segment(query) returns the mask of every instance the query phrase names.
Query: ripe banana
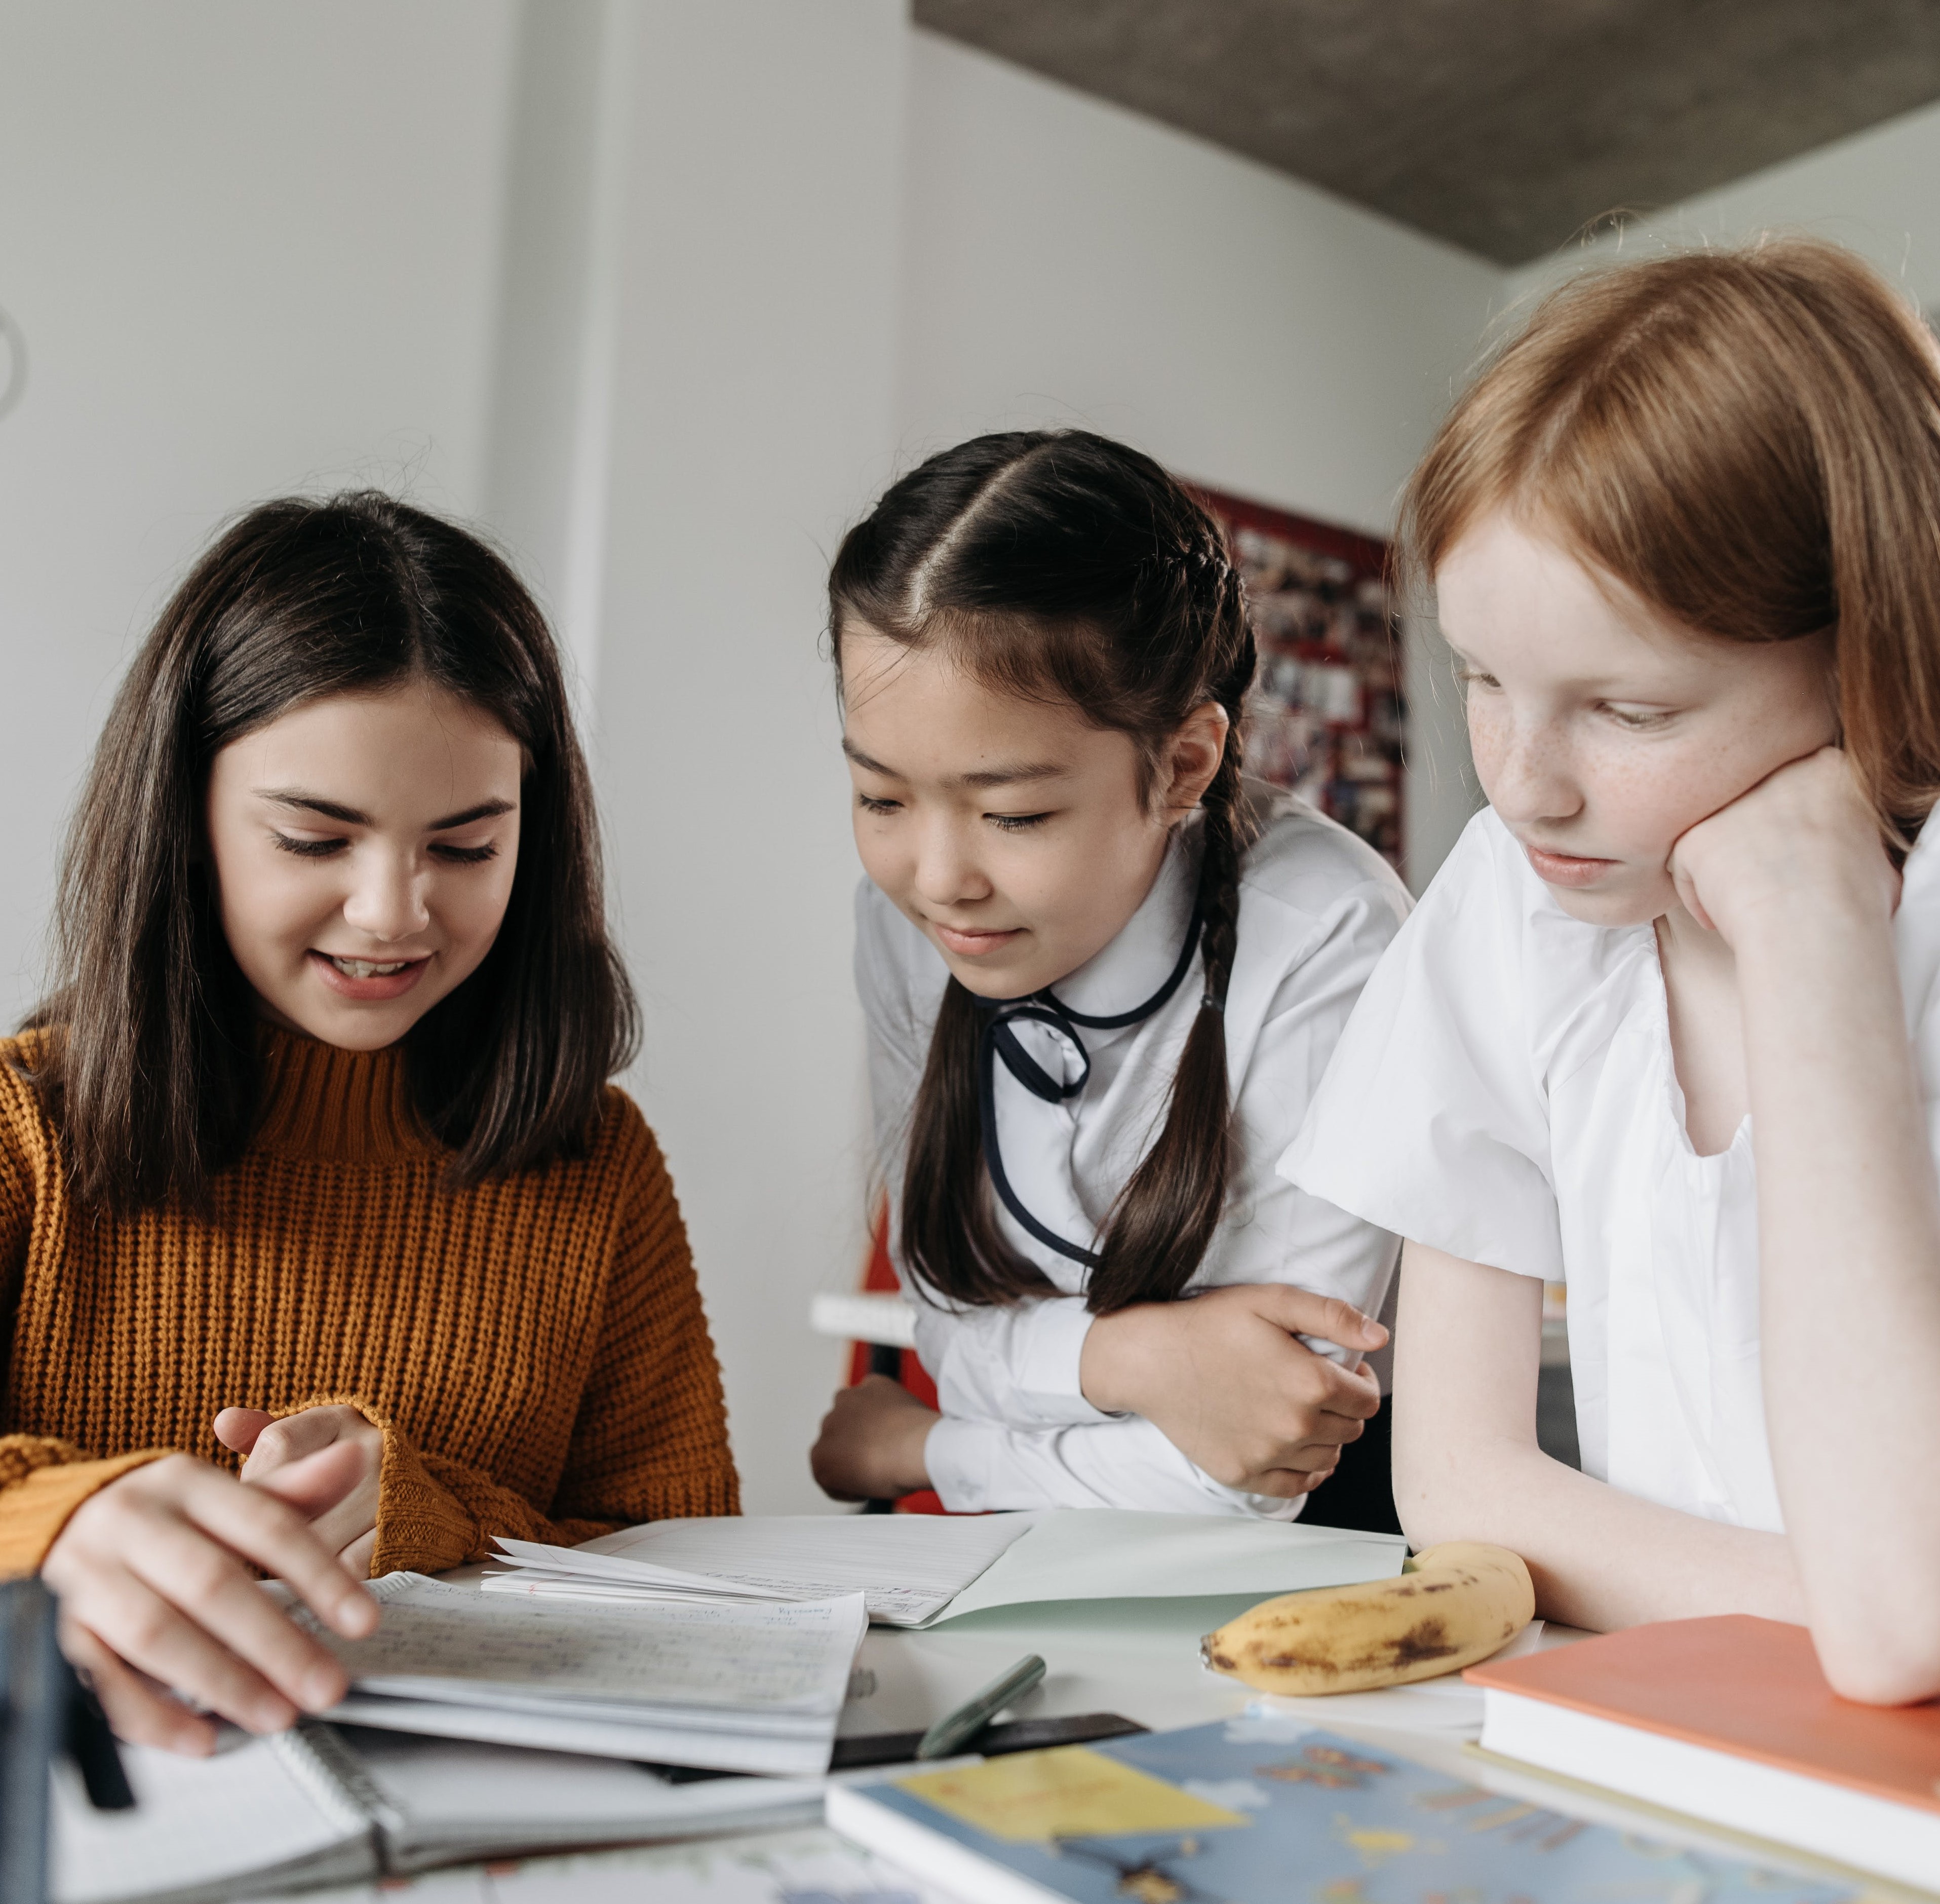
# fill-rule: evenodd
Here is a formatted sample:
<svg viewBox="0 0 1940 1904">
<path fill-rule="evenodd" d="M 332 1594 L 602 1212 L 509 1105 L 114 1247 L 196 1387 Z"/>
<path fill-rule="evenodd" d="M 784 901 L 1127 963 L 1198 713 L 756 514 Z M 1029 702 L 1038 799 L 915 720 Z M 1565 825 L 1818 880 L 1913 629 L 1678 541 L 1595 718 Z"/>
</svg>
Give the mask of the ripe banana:
<svg viewBox="0 0 1940 1904">
<path fill-rule="evenodd" d="M 1451 1542 L 1426 1549 L 1408 1561 L 1401 1576 L 1371 1582 L 1286 1594 L 1255 1606 L 1202 1640 L 1203 1663 L 1261 1692 L 1307 1695 L 1361 1690 L 1423 1679 L 1460 1669 L 1493 1655 L 1516 1635 L 1534 1616 L 1534 1595 L 1529 1572 L 1521 1558 L 1505 1549 L 1484 1543 Z"/>
</svg>

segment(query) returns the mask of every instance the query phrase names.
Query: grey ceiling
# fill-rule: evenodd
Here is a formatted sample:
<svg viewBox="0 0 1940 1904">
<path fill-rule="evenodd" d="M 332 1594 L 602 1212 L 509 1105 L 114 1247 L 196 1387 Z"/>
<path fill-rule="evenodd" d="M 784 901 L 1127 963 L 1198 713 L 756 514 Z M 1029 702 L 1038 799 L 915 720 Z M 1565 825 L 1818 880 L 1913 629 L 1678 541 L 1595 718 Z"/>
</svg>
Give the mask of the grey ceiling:
<svg viewBox="0 0 1940 1904">
<path fill-rule="evenodd" d="M 1940 97 L 1940 0 L 914 0 L 919 23 L 1212 140 L 1502 263 L 1521 263 L 1554 248 L 1604 214 L 1662 206 Z"/>
</svg>

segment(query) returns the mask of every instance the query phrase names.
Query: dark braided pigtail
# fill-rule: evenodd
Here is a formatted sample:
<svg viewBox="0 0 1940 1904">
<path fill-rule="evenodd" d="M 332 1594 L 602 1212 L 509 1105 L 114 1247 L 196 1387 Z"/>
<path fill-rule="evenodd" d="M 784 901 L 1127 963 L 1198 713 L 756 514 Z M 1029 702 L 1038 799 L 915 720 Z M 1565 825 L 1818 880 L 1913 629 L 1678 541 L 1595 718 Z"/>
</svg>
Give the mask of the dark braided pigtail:
<svg viewBox="0 0 1940 1904">
<path fill-rule="evenodd" d="M 1177 1067 L 1164 1126 L 1115 1204 L 1086 1292 L 1090 1309 L 1106 1314 L 1141 1301 L 1172 1300 L 1182 1293 L 1203 1258 L 1223 1211 L 1231 1161 L 1231 1113 L 1224 1011 L 1237 947 L 1242 862 L 1249 840 L 1242 789 L 1242 705 L 1255 667 L 1255 649 L 1239 578 L 1222 562 L 1215 623 L 1235 652 L 1228 678 L 1214 691 L 1231 720 L 1219 769 L 1202 798 L 1202 853 L 1197 895 L 1201 919 L 1202 999 Z"/>
<path fill-rule="evenodd" d="M 1155 770 L 1185 722 L 1209 700 L 1225 708 L 1230 725 L 1220 764 L 1202 800 L 1202 857 L 1198 889 L 1203 1000 L 1185 1045 L 1158 1139 L 1114 1203 L 1086 1286 L 1088 1304 L 1100 1313 L 1182 1295 L 1204 1257 L 1224 1209 L 1231 1144 L 1223 1005 L 1235 955 L 1245 834 L 1240 725 L 1255 658 L 1242 586 L 1217 523 L 1199 502 L 1149 457 L 1084 432 L 1017 432 L 983 436 L 933 458 L 892 487 L 843 541 L 830 574 L 831 630 L 839 676 L 844 628 L 859 626 L 914 648 L 938 644 L 987 686 L 1029 699 L 1066 701 L 1097 726 L 1128 734 Z M 984 1156 L 978 1097 L 982 1002 L 953 978 L 946 988 L 911 1119 L 899 1236 L 904 1260 L 931 1291 L 962 1304 L 1002 1304 L 1048 1293 L 1049 1280 L 1005 1240 Z"/>
</svg>

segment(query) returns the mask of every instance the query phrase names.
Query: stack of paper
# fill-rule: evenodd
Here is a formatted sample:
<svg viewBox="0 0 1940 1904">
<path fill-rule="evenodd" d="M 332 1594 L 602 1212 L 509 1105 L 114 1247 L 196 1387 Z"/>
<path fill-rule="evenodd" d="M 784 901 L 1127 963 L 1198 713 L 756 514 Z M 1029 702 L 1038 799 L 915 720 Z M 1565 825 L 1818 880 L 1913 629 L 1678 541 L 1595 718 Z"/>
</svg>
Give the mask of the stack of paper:
<svg viewBox="0 0 1940 1904">
<path fill-rule="evenodd" d="M 1097 1509 L 972 1516 L 843 1516 L 695 1518 L 648 1524 L 571 1549 L 500 1538 L 508 1571 L 487 1576 L 485 1592 L 540 1600 L 680 1603 L 777 1603 L 861 1591 L 871 1618 L 886 1625 L 927 1626 L 992 1609 L 1054 1603 L 1230 1598 L 1249 1603 L 1280 1592 L 1392 1577 L 1408 1551 L 1400 1537 L 1231 1517 Z"/>
<path fill-rule="evenodd" d="M 496 1542 L 514 1572 L 487 1576 L 485 1591 L 575 1599 L 786 1602 L 862 1592 L 871 1619 L 889 1625 L 918 1626 L 939 1614 L 1032 1527 L 1036 1515 L 1008 1514 L 975 1516 L 774 1516 L 673 1519 L 628 1529 L 571 1549 L 502 1537 Z"/>
<path fill-rule="evenodd" d="M 352 1690 L 330 1717 L 383 1729 L 730 1771 L 806 1777 L 826 1771 L 852 1665 L 868 1622 L 862 1594 L 780 1603 L 658 1601 L 621 1609 L 581 1603 L 507 1601 L 413 1574 L 398 1573 L 370 1584 L 385 1611 L 376 1634 L 355 1641 L 331 1634 L 304 1609 L 291 1613 L 345 1664 Z"/>
</svg>

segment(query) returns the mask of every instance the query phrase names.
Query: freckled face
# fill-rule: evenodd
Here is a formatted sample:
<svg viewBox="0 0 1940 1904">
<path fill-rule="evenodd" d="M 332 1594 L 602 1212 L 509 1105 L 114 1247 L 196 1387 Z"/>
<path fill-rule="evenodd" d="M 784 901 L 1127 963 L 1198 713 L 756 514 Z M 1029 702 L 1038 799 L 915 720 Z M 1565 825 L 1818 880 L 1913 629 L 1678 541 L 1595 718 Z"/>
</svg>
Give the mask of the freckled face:
<svg viewBox="0 0 1940 1904">
<path fill-rule="evenodd" d="M 212 764 L 205 812 L 227 942 L 270 1018 L 346 1050 L 372 1050 L 392 1044 L 478 968 L 494 942 L 508 905 L 517 859 L 523 749 L 503 728 L 466 702 L 421 682 L 383 694 L 334 696 L 302 705 L 221 749 Z"/>
<path fill-rule="evenodd" d="M 1576 917 L 1605 926 L 1647 923 L 1676 903 L 1667 862 L 1678 838 L 1779 768 L 1836 740 L 1837 723 L 1829 691 L 1829 639 L 1816 637 L 1767 645 L 1720 641 L 1683 628 L 1510 516 L 1499 513 L 1479 521 L 1450 550 L 1435 575 L 1441 625 L 1458 659 L 1476 768 L 1486 795 L 1565 909 Z"/>
<path fill-rule="evenodd" d="M 868 876 L 933 943 L 961 984 L 982 997 L 1016 999 L 1056 982 L 1088 961 L 1118 933 L 1149 892 L 1166 850 L 1170 816 L 1141 796 L 1139 752 L 1128 736 L 1090 726 L 1069 706 L 1023 700 L 991 691 L 933 650 L 913 651 L 852 622 L 841 639 L 846 753 L 855 789 L 854 833 Z"/>
</svg>

